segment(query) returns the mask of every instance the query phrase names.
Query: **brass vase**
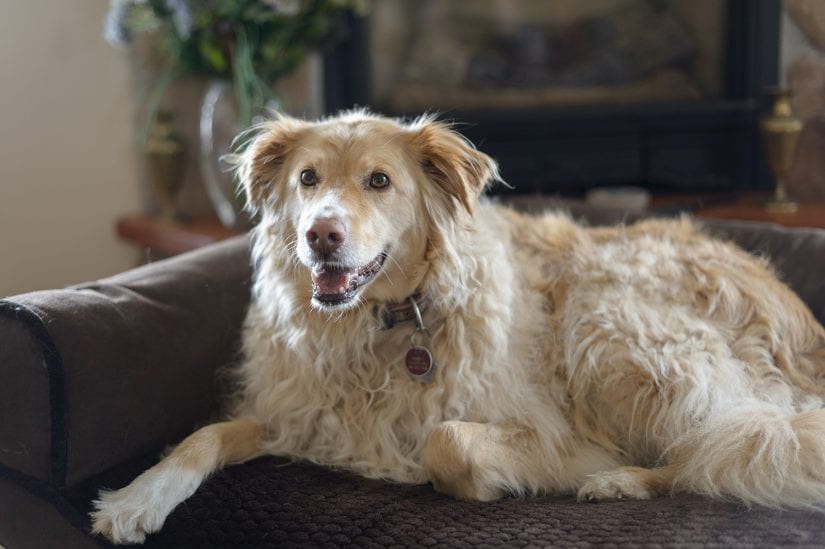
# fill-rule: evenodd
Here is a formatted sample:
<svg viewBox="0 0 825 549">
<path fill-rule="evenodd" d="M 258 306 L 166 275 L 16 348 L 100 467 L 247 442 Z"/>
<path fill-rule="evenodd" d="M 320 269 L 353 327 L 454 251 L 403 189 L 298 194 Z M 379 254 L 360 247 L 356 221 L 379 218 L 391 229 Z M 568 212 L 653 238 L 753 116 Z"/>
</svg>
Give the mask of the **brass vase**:
<svg viewBox="0 0 825 549">
<path fill-rule="evenodd" d="M 776 181 L 773 197 L 765 203 L 764 208 L 768 212 L 787 213 L 795 212 L 798 208 L 797 203 L 790 199 L 786 190 L 786 182 L 787 176 L 794 164 L 799 138 L 803 125 L 802 121 L 793 114 L 790 101 L 791 91 L 787 89 L 779 89 L 769 92 L 773 98 L 773 106 L 771 112 L 760 119 L 760 129 L 769 168 Z"/>
<path fill-rule="evenodd" d="M 154 195 L 159 207 L 161 220 L 170 223 L 184 222 L 184 216 L 180 213 L 177 203 L 177 196 L 182 186 L 185 164 L 185 148 L 183 142 L 176 132 L 174 126 L 174 117 L 170 112 L 162 111 L 158 114 L 146 144 L 145 152 L 148 162 Z"/>
</svg>

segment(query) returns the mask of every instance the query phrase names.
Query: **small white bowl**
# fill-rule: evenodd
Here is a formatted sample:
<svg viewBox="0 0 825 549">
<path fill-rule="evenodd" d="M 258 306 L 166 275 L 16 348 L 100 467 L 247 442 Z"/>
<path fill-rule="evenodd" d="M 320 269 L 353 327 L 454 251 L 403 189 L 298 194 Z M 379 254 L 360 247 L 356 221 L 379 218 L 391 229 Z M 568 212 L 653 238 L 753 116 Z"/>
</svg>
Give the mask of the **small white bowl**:
<svg viewBox="0 0 825 549">
<path fill-rule="evenodd" d="M 585 201 L 590 205 L 603 208 L 621 209 L 627 211 L 642 211 L 647 207 L 650 201 L 650 193 L 646 190 L 641 188 L 629 186 L 611 187 L 596 188 L 592 189 L 586 193 Z"/>
</svg>

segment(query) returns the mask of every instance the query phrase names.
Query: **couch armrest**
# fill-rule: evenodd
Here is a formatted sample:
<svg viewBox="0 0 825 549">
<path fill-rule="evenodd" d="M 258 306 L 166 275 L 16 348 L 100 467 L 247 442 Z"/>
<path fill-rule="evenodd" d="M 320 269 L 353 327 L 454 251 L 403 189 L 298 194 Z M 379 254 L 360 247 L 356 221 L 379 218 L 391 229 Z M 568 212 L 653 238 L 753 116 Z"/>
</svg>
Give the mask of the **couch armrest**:
<svg viewBox="0 0 825 549">
<path fill-rule="evenodd" d="M 114 277 L 61 290 L 34 292 L 0 301 L 0 468 L 60 486 L 73 484 L 129 458 L 180 439 L 216 411 L 218 392 L 216 370 L 232 362 L 238 350 L 240 329 L 249 300 L 251 270 L 248 238 L 242 237 L 123 273 Z"/>
</svg>

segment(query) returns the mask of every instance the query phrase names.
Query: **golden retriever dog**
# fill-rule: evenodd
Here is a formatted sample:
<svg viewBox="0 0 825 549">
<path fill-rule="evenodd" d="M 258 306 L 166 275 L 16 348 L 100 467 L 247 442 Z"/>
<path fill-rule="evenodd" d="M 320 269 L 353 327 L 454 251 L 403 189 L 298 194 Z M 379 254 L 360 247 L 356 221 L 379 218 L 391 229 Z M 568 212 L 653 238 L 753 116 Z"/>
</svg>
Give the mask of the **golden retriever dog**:
<svg viewBox="0 0 825 549">
<path fill-rule="evenodd" d="M 167 515 L 218 468 L 268 454 L 292 457 L 399 483 L 427 483 L 455 498 L 486 501 L 512 494 L 577 494 L 580 500 L 643 498 L 685 491 L 773 507 L 818 507 L 825 503 L 825 332 L 799 298 L 777 279 L 767 264 L 728 243 L 709 238 L 688 219 L 650 220 L 614 228 L 584 228 L 559 212 L 533 218 L 479 198 L 487 185 L 498 179 L 497 164 L 444 123 L 427 116 L 409 122 L 354 110 L 315 123 L 282 116 L 259 127 L 236 162 L 249 204 L 261 217 L 253 232 L 254 290 L 244 328 L 239 397 L 228 420 L 198 429 L 160 462 L 120 490 L 101 493 L 92 516 L 94 530 L 115 542 L 139 542 L 162 526 Z"/>
</svg>

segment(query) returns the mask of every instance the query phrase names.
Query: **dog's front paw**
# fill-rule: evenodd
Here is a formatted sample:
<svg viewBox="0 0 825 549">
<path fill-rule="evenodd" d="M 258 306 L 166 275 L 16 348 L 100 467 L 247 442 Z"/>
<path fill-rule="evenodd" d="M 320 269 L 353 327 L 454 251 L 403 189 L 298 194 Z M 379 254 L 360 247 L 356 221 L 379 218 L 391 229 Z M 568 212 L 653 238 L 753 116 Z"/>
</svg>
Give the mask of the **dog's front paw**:
<svg viewBox="0 0 825 549">
<path fill-rule="evenodd" d="M 102 491 L 94 504 L 96 510 L 91 513 L 92 525 L 92 532 L 103 535 L 115 544 L 130 544 L 143 543 L 147 534 L 159 531 L 166 518 L 166 512 L 152 504 L 152 497 L 148 494 L 143 494 L 133 484 L 120 490 L 114 491 Z"/>
<path fill-rule="evenodd" d="M 628 499 L 651 499 L 653 494 L 636 474 L 626 469 L 619 469 L 610 471 L 601 472 L 591 476 L 580 489 L 576 498 L 580 501 L 594 501 Z"/>
<path fill-rule="evenodd" d="M 92 521 L 92 532 L 103 535 L 116 544 L 127 543 L 143 543 L 147 534 L 158 531 L 174 508 L 192 494 L 197 488 L 201 480 L 201 476 L 192 471 L 157 466 L 139 476 L 129 485 L 117 491 L 102 491 L 94 504 L 95 510 L 90 514 Z"/>
</svg>

